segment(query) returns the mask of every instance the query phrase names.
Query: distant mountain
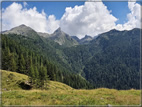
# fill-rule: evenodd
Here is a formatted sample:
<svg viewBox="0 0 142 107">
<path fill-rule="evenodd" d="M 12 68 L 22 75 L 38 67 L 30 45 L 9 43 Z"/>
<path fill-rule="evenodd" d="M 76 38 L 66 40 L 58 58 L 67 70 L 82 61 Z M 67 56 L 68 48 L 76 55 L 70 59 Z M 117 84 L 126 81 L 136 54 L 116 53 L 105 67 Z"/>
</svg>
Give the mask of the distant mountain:
<svg viewBox="0 0 142 107">
<path fill-rule="evenodd" d="M 51 35 L 49 38 L 52 40 L 53 40 L 59 44 L 66 47 L 70 47 L 73 46 L 78 45 L 78 42 L 70 36 L 62 31 L 61 28 L 59 28 L 52 34 Z"/>
<path fill-rule="evenodd" d="M 82 44 L 87 44 L 92 40 L 94 39 L 90 36 L 86 35 L 85 36 L 85 37 L 81 39 L 79 43 Z"/>
<path fill-rule="evenodd" d="M 74 39 L 79 43 L 80 41 L 80 39 L 76 36 L 70 36 Z"/>
<path fill-rule="evenodd" d="M 73 72 L 71 67 L 69 66 L 67 62 L 63 56 L 62 48 L 59 44 L 52 41 L 47 38 L 41 37 L 38 34 L 39 39 L 32 38 L 28 38 L 31 37 L 30 35 L 26 36 L 22 35 L 18 35 L 13 33 L 8 33 L 10 34 L 3 34 L 1 35 L 2 41 L 2 69 L 7 70 L 9 69 L 10 70 L 14 72 L 17 72 L 28 75 L 35 75 L 39 74 L 42 75 L 41 73 L 43 72 L 47 74 L 48 75 L 50 80 L 59 81 L 69 85 L 70 86 L 76 88 L 88 88 L 93 86 L 81 76 Z"/>
<path fill-rule="evenodd" d="M 121 31 L 116 30 L 114 29 L 104 33 L 100 34 L 97 36 L 93 38 L 87 35 L 83 38 L 81 40 L 75 36 L 72 37 L 67 34 L 60 29 L 62 28 L 58 28 L 53 34 L 39 33 L 36 32 L 32 29 L 24 25 L 20 25 L 22 26 L 16 27 L 14 28 L 9 31 L 6 31 L 2 34 L 9 34 L 2 37 L 6 36 L 12 40 L 17 42 L 18 46 L 20 45 L 26 48 L 26 49 L 33 50 L 34 52 L 46 57 L 56 65 L 57 65 L 57 70 L 72 72 L 78 75 L 78 73 L 81 78 L 85 79 L 95 86 L 95 88 L 102 87 L 112 88 L 119 89 L 130 89 L 132 88 L 139 89 L 140 74 L 139 70 L 140 64 L 140 32 L 141 30 L 136 28 L 128 31 L 127 30 Z M 24 36 L 18 36 L 13 34 L 19 34 Z M 13 44 L 15 43 L 10 42 L 11 43 L 10 45 L 16 46 Z M 6 43 L 3 43 L 4 46 L 9 44 Z M 11 47 L 10 48 L 10 52 L 12 52 L 13 51 Z M 65 82 L 67 82 L 70 84 L 72 83 L 66 80 Z M 18 50 L 19 47 L 15 47 L 17 48 L 14 50 Z M 34 38 L 40 38 L 35 40 Z M 9 50 L 5 50 L 6 52 Z"/>
<path fill-rule="evenodd" d="M 139 83 L 140 79 L 139 71 L 140 67 L 140 29 L 134 28 L 136 29 L 128 30 L 130 31 L 125 30 L 123 31 L 119 31 L 114 29 L 99 35 L 96 39 L 93 39 L 88 47 L 89 48 L 91 49 L 92 53 L 95 53 L 89 62 L 85 64 L 84 73 L 85 71 L 86 76 L 85 78 L 95 85 L 94 86 L 96 87 L 104 87 L 120 89 L 129 89 L 132 87 L 138 89 L 139 89 L 140 85 Z"/>
<path fill-rule="evenodd" d="M 27 36 L 31 38 L 38 38 L 38 36 L 37 32 L 33 30 L 33 29 L 23 24 L 22 25 L 15 27 L 10 30 L 3 32 L 3 34 L 15 34 L 20 35 Z"/>
<path fill-rule="evenodd" d="M 96 39 L 90 36 L 86 35 L 85 34 L 84 38 L 80 39 L 76 36 L 71 36 L 72 38 L 76 40 L 79 44 L 88 44 L 91 40 Z"/>
<path fill-rule="evenodd" d="M 82 75 L 84 77 L 97 88 L 99 87 L 103 87 L 121 89 L 129 89 L 133 87 L 134 88 L 139 89 L 140 83 L 139 85 L 140 77 L 139 73 L 140 65 L 140 29 L 135 28 L 129 31 L 123 30 L 125 31 L 119 31 L 114 29 L 108 32 L 101 34 L 96 38 L 90 41 L 88 44 L 84 45 L 79 45 L 76 47 L 68 48 L 64 49 L 64 52 L 68 59 L 68 61 L 73 69 L 73 71 L 75 71 Z"/>
<path fill-rule="evenodd" d="M 64 46 L 65 47 L 69 47 L 74 46 L 79 44 L 77 41 L 67 34 L 62 31 L 61 28 L 59 28 L 52 34 L 45 33 L 39 32 L 34 31 L 33 29 L 23 24 L 22 25 L 12 28 L 11 30 L 3 31 L 2 34 L 14 34 L 26 36 L 33 39 L 34 38 L 39 38 L 39 36 L 42 37 L 47 38 L 51 40 L 52 40 L 60 45 Z"/>
<path fill-rule="evenodd" d="M 47 38 L 51 36 L 51 35 L 47 33 L 37 32 L 39 36 L 41 36 Z"/>
</svg>

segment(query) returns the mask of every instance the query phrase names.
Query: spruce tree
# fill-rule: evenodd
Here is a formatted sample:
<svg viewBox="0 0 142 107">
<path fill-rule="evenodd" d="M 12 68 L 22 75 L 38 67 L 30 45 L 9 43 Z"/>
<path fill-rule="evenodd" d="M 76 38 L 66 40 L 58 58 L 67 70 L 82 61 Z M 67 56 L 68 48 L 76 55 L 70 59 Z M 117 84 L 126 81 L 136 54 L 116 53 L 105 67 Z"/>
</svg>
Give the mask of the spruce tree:
<svg viewBox="0 0 142 107">
<path fill-rule="evenodd" d="M 9 64 L 10 68 L 10 71 L 16 72 L 17 68 L 17 65 L 13 54 L 11 54 L 10 61 L 10 66 Z"/>
<path fill-rule="evenodd" d="M 25 65 L 25 60 L 22 53 L 21 53 L 18 60 L 19 61 L 18 68 L 18 72 L 23 73 L 25 73 L 25 68 L 26 70 Z"/>
<path fill-rule="evenodd" d="M 39 86 L 39 81 L 40 83 L 39 78 L 39 73 L 36 65 L 35 68 L 35 73 L 34 71 L 35 75 L 35 87 L 38 88 Z"/>
</svg>

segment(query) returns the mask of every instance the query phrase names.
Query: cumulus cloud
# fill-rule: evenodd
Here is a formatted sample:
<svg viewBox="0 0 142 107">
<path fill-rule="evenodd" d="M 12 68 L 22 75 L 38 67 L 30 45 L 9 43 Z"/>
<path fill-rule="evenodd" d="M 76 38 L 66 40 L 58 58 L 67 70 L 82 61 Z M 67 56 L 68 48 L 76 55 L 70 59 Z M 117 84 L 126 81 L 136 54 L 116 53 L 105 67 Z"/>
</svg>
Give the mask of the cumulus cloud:
<svg viewBox="0 0 142 107">
<path fill-rule="evenodd" d="M 57 21 L 54 15 L 50 15 L 47 20 L 47 32 L 49 33 L 53 33 L 58 27 L 59 29 L 59 23 L 60 23 L 58 19 Z"/>
<path fill-rule="evenodd" d="M 130 8 L 130 13 L 127 14 L 128 21 L 126 23 L 122 24 L 118 24 L 115 28 L 119 30 L 130 30 L 134 28 L 140 28 L 141 26 L 141 20 L 142 22 L 141 17 L 141 12 L 140 8 L 141 10 L 141 5 L 135 2 L 130 2 L 129 0 L 128 5 L 129 10 Z"/>
<path fill-rule="evenodd" d="M 29 5 L 25 2 L 23 2 L 23 5 L 14 2 L 9 6 L 5 9 L 2 9 L 2 30 L 8 30 L 16 26 L 18 26 L 22 24 L 29 26 L 35 30 L 39 32 L 43 32 L 52 33 L 59 27 L 65 32 L 72 36 L 77 36 L 80 38 L 84 37 L 86 35 L 95 36 L 99 34 L 110 30 L 116 28 L 114 29 L 123 30 L 129 30 L 136 27 L 140 29 L 140 24 L 141 16 L 140 14 L 141 10 L 141 5 L 135 2 L 128 2 L 128 8 L 130 9 L 130 13 L 127 14 L 128 21 L 126 23 L 122 24 L 117 24 L 116 26 L 116 22 L 118 19 L 111 14 L 111 10 L 108 10 L 106 6 L 101 2 L 85 2 L 84 5 L 77 6 L 73 7 L 66 7 L 65 12 L 59 21 L 58 21 L 54 15 L 47 15 L 44 11 L 38 12 L 36 7 L 34 7 L 29 9 L 25 8 Z"/>
<path fill-rule="evenodd" d="M 116 26 L 116 22 L 118 19 L 111 14 L 111 10 L 109 11 L 105 5 L 104 6 L 103 2 L 85 2 L 85 4 L 81 6 L 75 6 L 74 8 L 70 7 L 67 7 L 64 14 L 61 19 L 60 21 L 60 25 L 62 29 L 63 30 L 71 35 L 75 35 L 79 37 L 80 38 L 84 37 L 86 34 L 91 36 L 95 36 L 101 33 L 108 31 L 112 29 L 123 30 L 130 30 L 134 28 L 140 28 L 141 22 L 140 24 L 141 18 L 140 12 L 141 7 L 140 4 L 137 3 L 133 1 L 134 2 L 128 2 L 128 8 L 130 9 L 130 13 L 127 14 L 128 21 L 126 23 L 122 24 L 117 24 Z"/>
<path fill-rule="evenodd" d="M 79 37 L 80 38 L 84 37 L 84 35 L 88 34 L 86 35 L 96 36 L 96 35 L 109 30 L 115 27 L 116 26 L 115 22 L 117 21 L 117 17 L 116 19 L 102 2 L 85 2 L 85 4 L 80 6 L 75 6 L 74 8 L 70 7 L 67 7 L 65 10 L 65 12 L 60 21 L 60 25 L 62 29 L 63 30 L 71 35 L 75 35 Z"/>
<path fill-rule="evenodd" d="M 24 3 L 24 7 L 20 4 L 13 2 L 15 3 L 13 3 L 5 9 L 2 10 L 2 31 L 11 29 L 12 28 L 16 26 L 18 26 L 22 24 L 24 24 L 30 27 L 39 32 L 44 32 L 53 33 L 53 31 L 57 29 L 59 27 L 58 24 L 59 22 L 56 20 L 54 15 L 49 15 L 48 18 L 46 14 L 43 9 L 41 13 L 37 11 L 37 8 L 35 7 L 28 9 L 25 7 L 27 5 L 25 1 Z M 51 26 L 53 26 L 49 28 L 51 29 L 48 29 L 50 25 Z"/>
</svg>

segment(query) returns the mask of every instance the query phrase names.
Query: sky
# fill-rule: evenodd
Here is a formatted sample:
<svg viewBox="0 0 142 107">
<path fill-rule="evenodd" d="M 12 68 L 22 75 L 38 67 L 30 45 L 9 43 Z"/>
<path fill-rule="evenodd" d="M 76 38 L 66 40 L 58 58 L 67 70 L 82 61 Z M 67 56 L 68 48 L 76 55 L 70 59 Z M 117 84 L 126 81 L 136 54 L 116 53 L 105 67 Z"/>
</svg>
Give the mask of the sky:
<svg viewBox="0 0 142 107">
<path fill-rule="evenodd" d="M 106 32 L 112 29 L 123 30 L 130 30 L 134 28 L 139 28 L 142 26 L 140 25 L 141 19 L 141 6 L 139 2 L 101 2 L 103 1 L 97 2 L 82 2 L 84 1 L 76 2 L 72 1 L 72 2 L 41 2 L 9 2 L 3 1 L 2 4 L 2 31 L 7 30 L 9 30 L 14 27 L 24 24 L 34 29 L 35 31 L 40 32 L 48 33 L 50 34 L 60 27 L 64 32 L 72 36 L 77 36 L 78 38 L 82 38 L 86 35 L 89 35 L 93 37 L 98 35 L 98 34 Z"/>
</svg>

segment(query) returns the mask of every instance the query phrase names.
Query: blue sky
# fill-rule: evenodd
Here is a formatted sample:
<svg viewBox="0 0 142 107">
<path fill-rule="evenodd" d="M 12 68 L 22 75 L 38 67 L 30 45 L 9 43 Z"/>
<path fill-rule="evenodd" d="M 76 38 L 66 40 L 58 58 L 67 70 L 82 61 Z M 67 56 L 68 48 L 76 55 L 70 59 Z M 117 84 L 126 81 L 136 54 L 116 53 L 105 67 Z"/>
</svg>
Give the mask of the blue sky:
<svg viewBox="0 0 142 107">
<path fill-rule="evenodd" d="M 47 16 L 48 15 L 54 14 L 58 20 L 59 19 L 60 19 L 64 13 L 65 12 L 65 8 L 68 7 L 74 7 L 76 5 L 82 5 L 85 3 L 81 1 L 79 2 L 27 2 L 28 4 L 27 8 L 34 8 L 32 7 L 36 6 L 38 11 L 41 12 L 43 8 L 46 14 L 47 12 Z M 120 20 L 117 21 L 117 23 L 118 23 L 122 24 L 127 21 L 127 13 L 131 12 L 130 11 L 128 8 L 128 2 L 109 2 L 111 1 L 107 2 L 108 1 L 104 2 L 103 3 L 107 6 L 108 10 L 109 10 L 113 11 L 111 13 Z M 3 2 L 2 5 L 3 8 L 5 8 L 14 2 Z M 24 3 L 22 2 L 16 2 L 22 4 Z"/>
<path fill-rule="evenodd" d="M 83 2 L 34 2 L 30 1 L 32 2 L 27 2 L 28 4 L 27 8 L 30 8 L 37 7 L 37 9 L 40 13 L 44 8 L 45 14 L 46 12 L 48 16 L 49 15 L 54 14 L 58 20 L 59 19 L 60 19 L 64 13 L 65 12 L 65 8 L 68 7 L 74 7 L 76 5 L 82 5 L 85 3 Z M 14 2 L 3 2 L 2 5 L 3 8 L 5 8 Z M 24 3 L 22 2 L 16 2 L 22 4 Z"/>
<path fill-rule="evenodd" d="M 49 22 L 49 20 L 55 20 L 54 24 L 56 23 L 57 24 L 58 22 L 59 25 L 55 27 L 56 26 L 52 24 L 55 28 L 60 26 L 62 28 L 63 28 L 63 30 L 71 35 L 80 35 L 81 38 L 81 35 L 85 34 L 85 32 L 83 32 L 79 34 L 79 31 L 75 30 L 71 31 L 69 31 L 71 25 L 73 29 L 73 24 L 72 24 L 68 22 L 65 23 L 64 22 L 68 19 L 69 15 L 73 16 L 74 14 L 73 12 L 75 11 L 77 15 L 78 13 L 80 18 L 81 19 L 77 18 L 71 21 L 81 20 L 85 20 L 81 18 L 81 15 L 85 16 L 82 12 L 83 8 L 89 8 L 87 6 L 93 7 L 94 6 L 94 8 L 99 9 L 99 11 L 93 11 L 94 9 L 92 8 L 86 12 L 86 16 L 89 15 L 91 16 L 92 15 L 88 12 L 90 11 L 95 12 L 99 14 L 101 13 L 102 15 L 98 15 L 97 20 L 101 19 L 99 18 L 98 17 L 103 17 L 102 11 L 103 12 L 99 6 L 95 5 L 95 3 L 91 2 L 87 4 L 87 3 L 81 1 L 79 2 L 75 2 L 71 1 L 73 2 L 26 2 L 27 5 L 25 7 L 23 2 L 16 2 L 16 4 L 20 4 L 22 7 L 21 11 L 25 11 L 23 10 L 25 9 L 29 10 L 34 8 L 35 6 L 36 8 L 35 12 L 39 12 L 39 14 L 42 14 L 43 9 L 46 15 L 46 19 L 48 23 L 48 24 L 52 22 Z M 128 19 L 128 14 L 133 13 L 139 10 L 140 11 L 140 9 L 138 9 L 140 3 L 138 2 L 137 2 L 134 4 L 132 3 L 128 5 L 128 2 L 112 2 L 108 1 L 110 2 L 102 2 L 102 4 L 103 4 L 102 6 L 100 2 L 100 4 L 97 4 L 103 7 L 101 8 L 105 10 L 103 11 L 105 12 L 110 11 L 105 15 L 108 16 L 108 20 L 104 22 L 113 23 L 109 26 L 114 26 L 118 25 L 117 28 L 121 29 L 125 29 L 122 27 L 128 28 L 129 25 L 133 25 L 131 24 L 129 24 L 131 19 L 135 19 L 133 17 L 137 17 L 135 13 L 134 15 L 129 15 L 130 17 L 130 19 Z M 2 12 L 2 16 L 6 18 L 4 19 L 3 23 L 6 25 L 5 23 L 12 23 L 13 25 L 13 22 L 9 22 L 12 20 L 8 20 L 5 15 L 8 10 L 6 12 L 6 8 L 11 6 L 12 10 L 14 10 L 11 5 L 14 3 L 12 2 L 4 2 L 3 0 L 2 5 L 2 7 L 4 11 Z M 103 28 L 102 31 L 100 30 L 102 27 L 99 27 L 98 34 L 101 33 L 111 29 L 107 29 L 107 30 Z M 86 21 L 85 23 L 82 23 L 80 21 L 80 26 L 77 27 L 83 26 L 86 23 L 87 25 L 91 26 L 91 22 L 89 25 Z M 60 21 L 63 16 L 64 14 L 65 16 L 64 21 Z M 89 32 L 94 32 L 93 28 L 91 31 L 86 31 L 86 35 Z M 97 32 L 96 34 L 90 33 L 89 35 L 93 36 L 97 35 Z M 72 7 L 66 11 L 64 10 L 68 7 Z M 16 19 L 18 17 L 16 16 L 10 16 L 12 17 Z M 54 31 L 55 30 L 50 31 L 48 30 L 47 32 L 50 33 Z M 28 25 L 32 27 L 33 25 L 32 26 L 29 22 Z M 103 5 L 104 5 L 107 7 L 107 9 L 105 9 L 105 8 Z M 80 12 L 79 13 L 76 9 L 79 9 Z M 106 20 L 107 17 L 105 18 L 101 20 Z M 77 21 L 74 25 L 74 27 L 76 23 L 76 26 L 78 22 Z M 83 30 L 86 28 L 82 27 L 82 31 Z M 49 30 L 53 28 L 49 28 L 49 26 L 48 25 Z M 68 24 L 70 25 L 68 26 L 65 25 Z M 66 27 L 68 27 L 68 29 L 64 28 Z M 72 33 L 70 32 L 75 32 L 77 33 Z M 95 27 L 97 28 L 95 24 L 94 22 Z M 79 6 L 77 7 L 75 8 L 75 6 Z M 81 7 L 82 5 L 83 7 L 82 9 Z M 42 16 L 45 18 L 43 14 Z M 60 25 L 63 25 L 64 24 L 64 26 L 62 26 Z M 77 17 L 77 16 L 78 15 L 74 16 Z M 110 21 L 111 19 L 113 21 Z M 107 23 L 106 26 L 108 26 Z M 19 5 L 14 5 L 17 6 Z M 55 16 L 50 16 L 53 15 Z M 14 24 L 17 25 L 19 24 Z M 15 25 L 11 26 L 12 27 Z M 102 26 L 104 27 L 105 25 Z M 138 10 L 136 10 L 137 8 Z M 110 20 L 109 19 L 110 16 Z M 95 21 L 94 19 L 93 21 Z M 134 25 L 133 27 L 135 27 Z M 44 31 L 46 32 L 46 30 Z M 92 5 L 93 3 L 93 6 Z"/>
<path fill-rule="evenodd" d="M 130 11 L 128 7 L 128 2 L 104 2 L 104 3 L 110 11 L 111 10 L 112 10 L 112 14 L 120 20 L 117 21 L 117 25 L 119 23 L 120 24 L 124 24 L 127 20 L 127 15 Z"/>
</svg>

